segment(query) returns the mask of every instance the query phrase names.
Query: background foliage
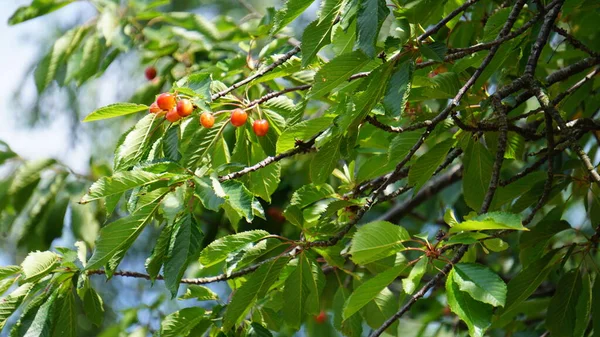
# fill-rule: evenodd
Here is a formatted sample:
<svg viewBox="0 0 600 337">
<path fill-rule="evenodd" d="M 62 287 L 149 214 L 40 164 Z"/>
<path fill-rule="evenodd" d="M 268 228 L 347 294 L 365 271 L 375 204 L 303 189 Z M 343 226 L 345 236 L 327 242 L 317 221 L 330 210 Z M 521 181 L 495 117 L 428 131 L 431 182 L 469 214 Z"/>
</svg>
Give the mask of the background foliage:
<svg viewBox="0 0 600 337">
<path fill-rule="evenodd" d="M 0 267 L 0 330 L 11 336 L 353 336 L 506 336 L 597 336 L 600 332 L 600 284 L 597 246 L 600 239 L 600 177 L 598 173 L 598 65 L 600 61 L 596 20 L 600 7 L 594 0 L 515 1 L 289 0 L 270 8 L 244 0 L 205 5 L 194 2 L 89 0 L 98 15 L 61 33 L 33 70 L 39 105 L 58 86 L 76 97 L 86 85 L 124 58 L 136 57 L 141 65 L 156 67 L 158 76 L 137 89 L 129 103 L 114 103 L 73 119 L 95 124 L 99 151 L 114 147 L 111 164 L 95 156 L 87 173 L 77 173 L 56 159 L 26 160 L 0 142 L 0 201 L 3 247 L 17 256 L 14 265 Z M 195 112 L 175 124 L 147 111 L 155 96 L 165 90 L 193 100 Z M 61 9 L 74 1 L 36 0 L 14 12 L 8 23 L 14 25 Z M 140 305 L 118 302 L 125 292 L 109 288 L 119 278 L 143 279 L 141 291 L 154 298 Z M 249 122 L 236 129 L 229 122 L 229 110 L 242 106 L 249 112 Z M 268 135 L 258 138 L 248 124 L 264 117 L 270 124 Z M 202 128 L 197 117 L 208 110 L 217 118 L 213 128 Z M 56 238 L 69 244 L 59 248 Z"/>
</svg>

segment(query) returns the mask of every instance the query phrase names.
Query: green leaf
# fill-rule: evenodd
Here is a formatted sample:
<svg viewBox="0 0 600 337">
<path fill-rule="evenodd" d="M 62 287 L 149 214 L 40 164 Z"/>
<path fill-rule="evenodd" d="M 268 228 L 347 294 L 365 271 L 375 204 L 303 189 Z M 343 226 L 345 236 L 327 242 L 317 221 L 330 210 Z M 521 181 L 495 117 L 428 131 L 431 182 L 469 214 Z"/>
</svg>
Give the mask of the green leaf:
<svg viewBox="0 0 600 337">
<path fill-rule="evenodd" d="M 377 275 L 358 286 L 346 299 L 343 309 L 342 317 L 344 321 L 350 318 L 371 301 L 385 288 L 397 278 L 407 269 L 407 265 L 402 264 L 393 267 Z M 426 259 L 422 259 L 421 261 L 426 261 Z"/>
<path fill-rule="evenodd" d="M 274 20 L 274 24 L 271 30 L 270 34 L 274 35 L 290 23 L 307 9 L 315 0 L 287 0 L 282 8 L 278 10 L 275 16 Z"/>
<path fill-rule="evenodd" d="M 393 293 L 385 287 L 378 295 L 361 310 L 361 313 L 368 325 L 373 329 L 377 329 L 388 319 L 397 312 L 399 304 L 397 295 Z M 398 326 L 398 322 L 394 322 L 385 332 L 393 336 L 397 336 Z"/>
<path fill-rule="evenodd" d="M 510 8 L 499 8 L 494 14 L 489 17 L 486 22 L 483 33 L 483 41 L 489 41 L 493 40 L 497 38 L 498 34 L 506 22 L 508 18 L 509 14 L 511 10 Z"/>
<path fill-rule="evenodd" d="M 289 262 L 289 256 L 285 257 L 279 257 L 269 263 L 262 264 L 234 294 L 228 306 L 223 319 L 223 329 L 228 330 L 236 324 L 241 319 L 258 298 L 262 299 L 270 288 L 277 280 L 282 269 Z"/>
<path fill-rule="evenodd" d="M 357 45 L 365 54 L 371 58 L 375 57 L 375 44 L 376 44 L 379 31 L 385 19 L 389 14 L 389 9 L 387 8 L 385 0 L 359 0 L 357 19 Z"/>
<path fill-rule="evenodd" d="M 41 305 L 35 312 L 33 319 L 22 336 L 52 336 L 52 330 L 54 322 L 52 315 L 55 308 L 56 302 L 56 293 L 52 293 Z"/>
<path fill-rule="evenodd" d="M 523 226 L 519 215 L 505 212 L 491 212 L 476 216 L 453 226 L 448 232 L 453 233 L 464 231 L 495 230 L 501 229 L 504 230 L 517 230 L 526 231 L 530 230 Z"/>
<path fill-rule="evenodd" d="M 461 291 L 468 293 L 472 298 L 478 301 L 489 304 L 495 307 L 500 306 L 505 306 L 507 287 L 503 280 L 495 273 L 485 266 L 473 263 L 460 263 L 455 265 L 453 274 L 455 282 Z"/>
<path fill-rule="evenodd" d="M 591 286 L 590 273 L 582 274 L 582 286 L 580 295 L 577 302 L 576 309 L 576 322 L 573 337 L 583 337 L 589 324 L 590 320 L 591 309 L 592 301 L 592 290 Z"/>
<path fill-rule="evenodd" d="M 286 129 L 279 137 L 276 145 L 277 153 L 285 152 L 294 148 L 297 140 L 307 141 L 312 137 L 331 126 L 334 117 L 320 117 L 318 118 L 310 119 L 296 124 Z"/>
<path fill-rule="evenodd" d="M 307 95 L 307 99 L 317 99 L 327 94 L 331 93 L 334 88 L 348 80 L 350 76 L 360 71 L 370 61 L 363 52 L 357 50 L 353 52 L 337 56 L 322 67 L 319 70 L 315 75 L 312 88 Z"/>
<path fill-rule="evenodd" d="M 80 26 L 70 30 L 56 40 L 51 50 L 38 64 L 34 71 L 34 79 L 39 93 L 43 92 L 57 76 L 59 70 L 66 62 L 72 53 L 81 41 L 87 29 L 86 27 Z"/>
<path fill-rule="evenodd" d="M 146 259 L 145 263 L 145 267 L 150 277 L 153 283 L 156 279 L 164 262 L 165 257 L 168 251 L 173 230 L 173 226 L 165 225 L 161 231 L 159 236 L 150 256 Z"/>
<path fill-rule="evenodd" d="M 493 159 L 492 155 L 483 144 L 477 141 L 470 141 L 464 153 L 463 184 L 463 193 L 465 201 L 470 208 L 474 210 L 479 211 L 490 182 L 493 165 Z"/>
<path fill-rule="evenodd" d="M 324 15 L 319 19 L 312 22 L 305 28 L 302 37 L 302 42 L 301 46 L 302 54 L 302 67 L 307 67 L 313 60 L 320 49 L 331 42 L 330 38 L 334 20 L 338 14 L 339 2 L 336 1 L 337 6 L 331 10 L 320 14 Z"/>
<path fill-rule="evenodd" d="M 17 309 L 35 284 L 33 283 L 25 283 L 16 289 L 11 293 L 7 296 L 0 299 L 0 331 L 2 330 L 8 319 Z"/>
<path fill-rule="evenodd" d="M 437 144 L 430 149 L 416 160 L 414 164 L 410 167 L 408 179 L 409 185 L 414 185 L 415 193 L 429 180 L 435 171 L 444 160 L 448 152 L 455 143 L 454 139 L 449 139 Z"/>
<path fill-rule="evenodd" d="M 577 269 L 565 273 L 558 282 L 555 294 L 552 296 L 546 316 L 546 321 L 545 325 L 550 332 L 552 336 L 561 337 L 568 337 L 572 336 L 575 329 L 575 325 L 577 317 L 577 302 L 582 290 L 582 280 L 580 271 Z"/>
<path fill-rule="evenodd" d="M 394 67 L 394 62 L 386 62 L 371 72 L 367 78 L 368 84 L 367 89 L 355 100 L 355 111 L 348 115 L 347 120 L 340 126 L 344 129 L 354 130 L 362 123 L 364 119 L 376 105 L 385 93 L 388 85 L 388 80 Z"/>
<path fill-rule="evenodd" d="M 255 199 L 253 195 L 240 181 L 230 180 L 221 183 L 221 187 L 225 194 L 222 196 L 226 199 L 226 204 L 230 207 L 241 217 L 243 216 L 247 222 L 251 222 L 254 218 L 253 207 L 253 203 Z"/>
<path fill-rule="evenodd" d="M 189 335 L 193 328 L 197 326 L 201 321 L 209 319 L 204 314 L 205 310 L 199 307 L 192 307 L 179 310 L 168 315 L 162 320 L 159 335 L 162 337 L 185 337 Z"/>
<path fill-rule="evenodd" d="M 158 125 L 164 120 L 155 114 L 149 114 L 141 119 L 125 137 L 122 143 L 117 148 L 115 152 L 114 165 L 115 171 L 121 171 L 129 169 L 139 162 L 148 149 L 148 147 L 150 140 Z"/>
<path fill-rule="evenodd" d="M 40 179 L 40 176 L 43 170 L 45 170 L 57 162 L 53 159 L 39 159 L 37 160 L 27 161 L 24 165 L 20 166 L 17 170 L 8 189 L 8 194 L 14 194 Z"/>
<path fill-rule="evenodd" d="M 94 111 L 84 118 L 83 122 L 87 122 L 101 120 L 130 114 L 145 111 L 147 112 L 149 108 L 147 105 L 130 103 L 116 103 L 98 109 Z"/>
<path fill-rule="evenodd" d="M 283 291 L 283 295 L 286 300 L 286 304 L 282 309 L 282 315 L 287 324 L 296 329 L 299 329 L 306 314 L 311 314 L 316 315 L 320 311 L 319 298 L 321 292 L 324 286 L 324 277 L 318 265 L 309 260 L 306 254 L 301 254 L 298 259 L 298 263 L 286 280 Z"/>
<path fill-rule="evenodd" d="M 558 233 L 571 228 L 570 224 L 563 220 L 548 219 L 555 210 L 562 213 L 562 210 L 556 209 L 552 211 L 530 231 L 522 233 L 520 238 L 519 245 L 520 250 L 519 253 L 522 264 L 527 265 L 534 260 L 542 256 L 551 238 Z"/>
<path fill-rule="evenodd" d="M 170 291 L 173 298 L 177 295 L 181 279 L 190 263 L 198 259 L 201 243 L 204 236 L 198 225 L 190 213 L 186 213 L 174 223 L 174 227 L 171 238 L 168 252 L 164 262 L 164 269 L 165 285 Z"/>
<path fill-rule="evenodd" d="M 334 318 L 333 323 L 334 326 L 337 330 L 342 332 L 345 336 L 352 337 L 361 337 L 362 333 L 362 320 L 358 312 L 343 320 L 343 310 L 345 305 L 348 301 L 351 294 L 347 288 L 340 284 L 335 294 L 333 301 Z"/>
<path fill-rule="evenodd" d="M 403 116 L 405 108 L 410 92 L 412 81 L 415 64 L 410 60 L 401 64 L 396 72 L 391 76 L 385 96 L 383 100 L 383 104 L 387 115 L 395 117 Z"/>
<path fill-rule="evenodd" d="M 342 140 L 342 136 L 334 136 L 334 137 L 321 146 L 316 154 L 311 161 L 310 168 L 310 173 L 311 181 L 316 184 L 323 183 L 331 176 L 331 174 L 337 165 L 341 155 L 340 150 L 340 144 Z"/>
<path fill-rule="evenodd" d="M 220 297 L 210 289 L 204 286 L 196 285 L 189 285 L 184 295 L 178 298 L 181 300 L 188 299 L 195 299 L 199 301 L 217 300 Z"/>
<path fill-rule="evenodd" d="M 200 126 L 196 119 L 189 122 L 194 126 L 192 127 L 188 125 L 182 136 L 182 140 L 189 140 L 184 148 L 182 148 L 182 159 L 181 161 L 183 166 L 191 169 L 195 169 L 199 166 L 202 159 L 209 156 L 211 152 L 214 148 L 221 136 L 222 127 L 225 121 L 218 122 L 211 128 L 205 128 Z M 189 127 L 193 133 L 193 135 L 187 134 Z"/>
<path fill-rule="evenodd" d="M 19 7 L 8 20 L 8 25 L 14 25 L 49 13 L 59 9 L 73 2 L 75 0 L 35 0 L 31 5 Z"/>
<path fill-rule="evenodd" d="M 22 272 L 22 270 L 20 266 L 10 265 L 8 266 L 0 266 L 0 280 L 2 280 L 6 278 L 16 274 Z"/>
<path fill-rule="evenodd" d="M 103 177 L 91 185 L 91 186 L 87 194 L 81 199 L 80 203 L 85 203 L 112 195 L 122 193 L 137 187 L 143 186 L 163 180 L 167 180 L 174 175 L 167 172 L 163 173 L 153 173 L 140 169 L 135 169 L 131 171 L 116 172 L 112 177 Z"/>
<path fill-rule="evenodd" d="M 532 263 L 511 279 L 507 285 L 507 292 L 506 303 L 503 309 L 497 313 L 497 317 L 496 321 L 502 320 L 502 317 L 508 316 L 535 291 L 546 278 L 554 266 L 553 263 L 556 257 L 556 251 L 552 251 L 549 253 Z"/>
<path fill-rule="evenodd" d="M 158 201 L 141 207 L 130 215 L 110 223 L 101 229 L 98 238 L 96 239 L 94 252 L 87 264 L 86 270 L 95 269 L 107 264 L 107 275 L 109 278 L 118 265 L 123 256 L 148 223 L 152 218 L 159 205 Z"/>
<path fill-rule="evenodd" d="M 462 320 L 466 323 L 469 329 L 469 335 L 473 337 L 483 337 L 487 328 L 491 325 L 492 311 L 493 307 L 487 304 L 475 300 L 465 292 L 460 291 L 459 286 L 455 281 L 455 271 L 451 269 L 446 281 L 446 292 L 448 304 L 451 310 Z"/>
<path fill-rule="evenodd" d="M 103 301 L 99 294 L 91 287 L 88 283 L 83 290 L 80 296 L 83 303 L 83 308 L 86 316 L 92 323 L 98 327 L 101 327 L 104 317 L 104 310 Z"/>
<path fill-rule="evenodd" d="M 411 239 L 408 233 L 403 227 L 395 225 L 386 221 L 376 221 L 364 225 L 359 228 L 352 239 L 351 248 L 349 252 L 353 261 L 358 264 L 364 264 L 378 260 L 394 254 L 404 249 L 402 242 Z"/>
<path fill-rule="evenodd" d="M 202 178 L 194 177 L 195 183 L 195 194 L 201 202 L 204 207 L 209 210 L 215 211 L 219 211 L 220 207 L 224 202 L 225 200 L 217 195 L 212 188 L 212 184 L 209 178 L 205 177 Z"/>
<path fill-rule="evenodd" d="M 258 323 L 254 322 L 252 322 L 245 337 L 273 337 L 273 336 L 269 330 Z"/>
<path fill-rule="evenodd" d="M 592 303 L 591 305 L 592 311 L 591 315 L 593 324 L 594 336 L 595 337 L 600 329 L 600 277 L 596 276 L 593 287 L 592 292 Z"/>
<path fill-rule="evenodd" d="M 417 288 L 423 276 L 427 270 L 428 260 L 427 258 L 421 258 L 414 266 L 411 270 L 407 278 L 402 280 L 403 291 L 407 294 L 412 294 Z"/>
<path fill-rule="evenodd" d="M 52 252 L 47 251 L 43 252 L 31 252 L 23 261 L 21 265 L 24 277 L 24 282 L 35 282 L 40 279 L 47 275 L 55 268 L 59 265 L 59 256 Z"/>
<path fill-rule="evenodd" d="M 76 307 L 74 294 L 71 287 L 69 286 L 60 291 L 60 293 L 57 298 L 54 310 L 53 327 L 53 332 L 52 336 L 61 337 L 77 337 L 77 319 L 78 311 Z"/>
<path fill-rule="evenodd" d="M 443 62 L 447 49 L 446 44 L 441 42 L 436 41 L 430 44 L 423 44 L 420 46 L 420 50 L 423 55 L 428 58 L 438 62 Z"/>
<path fill-rule="evenodd" d="M 98 36 L 95 35 L 88 38 L 83 48 L 83 55 L 81 61 L 81 65 L 77 72 L 76 77 L 78 85 L 80 85 L 99 72 L 99 68 L 104 47 L 103 43 Z M 88 115 L 84 121 L 88 121 L 86 119 L 92 115 Z"/>
<path fill-rule="evenodd" d="M 251 243 L 261 240 L 269 236 L 269 233 L 263 230 L 252 230 L 222 237 L 212 242 L 205 248 L 204 248 L 200 254 L 199 260 L 203 267 L 208 267 L 216 264 L 226 259 L 228 255 L 243 248 Z"/>
</svg>

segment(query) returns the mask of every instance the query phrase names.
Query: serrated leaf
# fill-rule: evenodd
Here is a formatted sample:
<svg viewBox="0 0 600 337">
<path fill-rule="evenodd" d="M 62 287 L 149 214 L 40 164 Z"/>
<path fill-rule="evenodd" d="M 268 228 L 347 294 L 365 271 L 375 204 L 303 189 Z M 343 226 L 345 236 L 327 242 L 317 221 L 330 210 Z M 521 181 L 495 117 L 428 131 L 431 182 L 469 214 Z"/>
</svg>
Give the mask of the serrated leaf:
<svg viewBox="0 0 600 337">
<path fill-rule="evenodd" d="M 446 292 L 449 308 L 462 320 L 466 323 L 469 329 L 469 335 L 473 337 L 483 337 L 487 328 L 491 325 L 492 311 L 493 307 L 487 304 L 475 300 L 465 292 L 460 291 L 458 284 L 455 281 L 455 271 L 451 269 L 446 281 Z"/>
<path fill-rule="evenodd" d="M 445 54 L 446 54 L 447 48 L 446 44 L 441 42 L 437 41 L 429 44 L 423 44 L 420 46 L 420 50 L 423 55 L 428 58 L 434 60 L 438 62 L 443 62 Z"/>
<path fill-rule="evenodd" d="M 312 182 L 316 184 L 323 183 L 331 176 L 331 172 L 335 169 L 341 156 L 340 148 L 340 144 L 342 140 L 342 136 L 334 136 L 334 137 L 321 146 L 311 161 L 310 168 L 310 177 Z"/>
<path fill-rule="evenodd" d="M 455 282 L 461 291 L 468 293 L 472 298 L 478 301 L 489 304 L 495 307 L 500 306 L 504 306 L 506 299 L 507 287 L 503 280 L 495 273 L 485 266 L 473 263 L 460 263 L 455 265 L 453 274 Z"/>
<path fill-rule="evenodd" d="M 546 320 L 545 324 L 552 336 L 561 337 L 572 337 L 575 329 L 576 316 L 577 312 L 577 302 L 582 290 L 582 280 L 580 271 L 578 269 L 567 272 L 562 276 L 557 285 L 557 290 L 551 299 L 546 316 Z"/>
<path fill-rule="evenodd" d="M 377 275 L 358 286 L 347 298 L 343 307 L 342 317 L 344 321 L 350 318 L 371 301 L 385 288 L 397 278 L 407 269 L 407 265 L 403 264 L 393 267 Z"/>
<path fill-rule="evenodd" d="M 103 301 L 99 294 L 89 285 L 86 285 L 81 298 L 83 304 L 83 308 L 85 313 L 87 317 L 92 323 L 98 327 L 101 327 L 104 317 L 104 310 Z"/>
<path fill-rule="evenodd" d="M 312 137 L 331 126 L 333 119 L 332 117 L 320 117 L 298 123 L 288 128 L 282 133 L 278 139 L 276 148 L 278 153 L 285 152 L 294 148 L 297 140 L 303 141 L 307 141 Z"/>
<path fill-rule="evenodd" d="M 596 277 L 594 283 L 592 291 L 592 305 L 591 303 L 592 310 L 591 314 L 593 327 L 594 331 L 600 331 L 600 277 Z"/>
<path fill-rule="evenodd" d="M 282 269 L 289 262 L 289 256 L 279 257 L 269 263 L 262 264 L 234 294 L 228 306 L 223 319 L 223 329 L 228 330 L 236 324 L 243 316 L 258 298 L 263 298 L 269 289 L 277 280 Z"/>
<path fill-rule="evenodd" d="M 47 14 L 59 9 L 73 2 L 75 0 L 52 0 L 48 1 L 34 1 L 31 5 L 19 7 L 12 15 L 9 19 L 8 22 L 9 25 L 15 25 L 22 22 Z"/>
<path fill-rule="evenodd" d="M 508 316 L 523 302 L 533 293 L 546 278 L 552 269 L 556 255 L 556 251 L 552 251 L 540 259 L 536 260 L 511 279 L 507 285 L 507 292 L 506 303 L 503 309 L 497 313 L 498 318 L 496 321 L 502 320 L 502 317 Z"/>
<path fill-rule="evenodd" d="M 138 122 L 124 138 L 122 143 L 117 148 L 115 152 L 114 165 L 115 171 L 119 171 L 126 170 L 132 167 L 140 161 L 147 150 L 153 133 L 158 125 L 164 120 L 155 114 L 149 114 Z"/>
<path fill-rule="evenodd" d="M 7 296 L 0 299 L 0 331 L 2 330 L 8 319 L 17 309 L 35 284 L 33 283 L 25 283 L 16 289 L 11 293 Z"/>
<path fill-rule="evenodd" d="M 188 336 L 194 327 L 204 320 L 210 319 L 204 315 L 205 310 L 199 307 L 191 307 L 179 310 L 168 315 L 162 320 L 159 335 L 162 337 L 184 337 Z"/>
<path fill-rule="evenodd" d="M 94 252 L 87 264 L 86 270 L 95 269 L 107 264 L 107 275 L 109 278 L 114 270 L 115 270 L 123 256 L 151 219 L 159 205 L 158 201 L 141 207 L 130 215 L 110 223 L 102 228 L 97 239 L 96 239 Z"/>
<path fill-rule="evenodd" d="M 184 295 L 179 297 L 180 300 L 189 299 L 195 299 L 199 301 L 217 300 L 219 298 L 217 294 L 210 289 L 204 286 L 196 285 L 189 285 Z"/>
<path fill-rule="evenodd" d="M 77 319 L 78 311 L 75 305 L 75 299 L 71 287 L 67 287 L 63 290 L 61 290 L 56 300 L 54 311 L 53 325 L 52 332 L 53 330 L 52 336 L 61 337 L 77 337 Z"/>
<path fill-rule="evenodd" d="M 318 72 L 315 74 L 314 83 L 311 90 L 307 95 L 307 99 L 317 99 L 329 93 L 340 84 L 348 80 L 350 76 L 358 72 L 370 61 L 362 51 L 355 51 L 350 53 L 337 56 L 320 68 Z"/>
<path fill-rule="evenodd" d="M 94 111 L 84 118 L 83 122 L 87 122 L 101 120 L 126 115 L 143 111 L 148 111 L 149 107 L 147 105 L 130 103 L 116 103 L 101 108 Z"/>
<path fill-rule="evenodd" d="M 404 249 L 402 242 L 411 239 L 408 233 L 403 227 L 395 225 L 386 221 L 376 221 L 364 225 L 359 228 L 355 234 L 351 242 L 351 248 L 349 252 L 352 256 L 351 259 L 356 263 L 361 265 L 381 259 L 394 254 Z"/>
<path fill-rule="evenodd" d="M 273 28 L 271 30 L 270 34 L 274 35 L 290 23 L 307 9 L 315 0 L 287 0 L 282 8 L 278 10 L 275 16 Z"/>
<path fill-rule="evenodd" d="M 147 271 L 150 276 L 150 279 L 154 282 L 158 275 L 162 267 L 169 248 L 173 226 L 165 225 L 161 231 L 154 247 L 150 256 L 146 259 L 145 263 L 145 267 Z"/>
<path fill-rule="evenodd" d="M 416 160 L 414 164 L 410 167 L 408 179 L 409 185 L 414 185 L 415 193 L 429 180 L 435 171 L 444 160 L 448 152 L 454 144 L 454 139 L 449 139 L 437 144 L 430 149 Z"/>
<path fill-rule="evenodd" d="M 324 285 L 324 279 L 319 266 L 311 262 L 305 254 L 301 254 L 298 259 L 298 263 L 294 268 L 289 277 L 287 277 L 283 291 L 283 295 L 286 299 L 286 304 L 282 310 L 282 314 L 285 321 L 291 326 L 297 329 L 301 326 L 303 319 L 306 314 L 317 314 L 320 310 L 319 301 L 319 297 Z"/>
<path fill-rule="evenodd" d="M 455 225 L 449 230 L 450 233 L 454 233 L 462 231 L 496 230 L 498 229 L 511 230 L 517 230 L 528 231 L 529 229 L 525 228 L 522 224 L 520 216 L 516 214 L 505 212 L 489 212 L 491 213 L 486 213 L 470 218 L 470 219 Z"/>
<path fill-rule="evenodd" d="M 167 180 L 174 175 L 167 172 L 163 173 L 154 173 L 139 169 L 135 169 L 130 171 L 116 172 L 113 176 L 100 178 L 99 180 L 92 184 L 87 194 L 83 196 L 80 203 L 86 203 L 115 194 L 120 194 L 134 188 L 157 182 L 163 180 Z"/>
<path fill-rule="evenodd" d="M 6 278 L 21 272 L 22 270 L 20 266 L 12 265 L 8 265 L 10 266 L 0 266 L 0 280 L 2 280 Z"/>
<path fill-rule="evenodd" d="M 342 314 L 345 304 L 348 300 L 350 296 L 350 290 L 341 285 L 337 289 L 333 301 L 334 317 L 333 324 L 336 329 L 342 332 L 345 336 L 352 337 L 361 337 L 362 333 L 362 320 L 359 314 L 356 313 L 349 317 L 344 320 Z"/>
<path fill-rule="evenodd" d="M 174 223 L 174 227 L 171 238 L 168 252 L 164 262 L 164 269 L 165 285 L 170 291 L 173 299 L 177 294 L 181 279 L 190 263 L 198 259 L 198 255 L 201 247 L 202 240 L 204 236 L 198 225 L 190 213 L 185 214 Z"/>
<path fill-rule="evenodd" d="M 16 172 L 8 189 L 8 194 L 14 194 L 40 179 L 40 175 L 42 171 L 56 163 L 56 160 L 52 159 L 39 159 L 26 162 L 26 163 L 18 168 Z"/>
<path fill-rule="evenodd" d="M 83 49 L 83 53 L 79 68 L 76 75 L 77 83 L 80 85 L 96 74 L 98 73 L 99 68 L 104 47 L 103 43 L 98 36 L 94 35 L 89 37 L 85 43 Z"/>
<path fill-rule="evenodd" d="M 197 121 L 194 120 L 189 123 L 193 125 L 187 127 L 182 136 L 182 140 L 188 140 L 184 147 L 180 147 L 182 152 L 182 158 L 181 162 L 183 166 L 192 169 L 196 169 L 199 165 L 202 159 L 210 154 L 220 138 L 222 127 L 225 121 L 218 122 L 211 128 L 207 128 L 201 127 Z M 188 132 L 194 132 L 191 136 Z"/>
<path fill-rule="evenodd" d="M 417 288 L 423 276 L 427 270 L 428 260 L 425 258 L 421 258 L 412 268 L 409 274 L 406 278 L 402 280 L 403 291 L 407 294 L 412 294 Z"/>
<path fill-rule="evenodd" d="M 398 310 L 399 303 L 398 300 L 398 296 L 385 287 L 378 295 L 361 310 L 361 313 L 369 327 L 373 329 L 377 329 Z M 394 322 L 386 331 L 386 333 L 392 336 L 397 336 L 398 326 L 398 322 Z"/>
<path fill-rule="evenodd" d="M 244 217 L 248 223 L 254 219 L 253 204 L 255 200 L 256 200 L 253 195 L 241 182 L 233 180 L 229 180 L 221 183 L 221 187 L 225 194 L 226 205 L 238 214 L 239 217 Z M 231 223 L 235 227 L 237 223 Z"/>
<path fill-rule="evenodd" d="M 405 108 L 410 92 L 415 64 L 410 60 L 401 64 L 396 72 L 391 76 L 385 96 L 383 100 L 383 104 L 385 108 L 386 114 L 395 117 L 403 116 Z"/>
<path fill-rule="evenodd" d="M 21 266 L 23 273 L 25 282 L 34 282 L 42 278 L 50 273 L 54 268 L 58 266 L 59 262 L 59 256 L 54 253 L 49 251 L 41 252 L 35 252 L 29 253 L 27 257 L 22 262 Z"/>
<path fill-rule="evenodd" d="M 228 255 L 243 248 L 244 247 L 249 244 L 263 239 L 269 235 L 269 233 L 263 230 L 252 230 L 222 237 L 214 241 L 204 248 L 200 254 L 199 260 L 205 268 L 216 264 L 226 259 Z"/>
<path fill-rule="evenodd" d="M 385 0 L 358 0 L 357 25 L 357 45 L 365 54 L 371 58 L 375 57 L 375 45 L 377 41 L 378 34 L 382 24 L 385 19 L 389 14 L 389 9 L 387 8 Z"/>
<path fill-rule="evenodd" d="M 322 11 L 320 18 L 310 23 L 304 30 L 302 37 L 301 52 L 302 50 L 302 67 L 307 67 L 313 60 L 320 49 L 331 42 L 330 38 L 334 20 L 337 15 L 337 8 L 339 8 L 339 3 L 335 1 L 336 7 L 327 11 Z"/>
<path fill-rule="evenodd" d="M 592 290 L 591 286 L 590 273 L 582 274 L 582 286 L 580 295 L 577 301 L 576 308 L 576 321 L 575 328 L 573 333 L 573 337 L 583 337 L 589 324 L 590 320 L 591 309 L 592 301 Z"/>
</svg>

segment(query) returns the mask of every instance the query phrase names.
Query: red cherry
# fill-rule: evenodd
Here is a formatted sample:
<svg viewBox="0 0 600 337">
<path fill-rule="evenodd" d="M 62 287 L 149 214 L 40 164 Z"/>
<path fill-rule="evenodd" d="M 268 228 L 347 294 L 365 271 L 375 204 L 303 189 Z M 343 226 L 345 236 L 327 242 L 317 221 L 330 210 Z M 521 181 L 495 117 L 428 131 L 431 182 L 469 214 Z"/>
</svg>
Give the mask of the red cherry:
<svg viewBox="0 0 600 337">
<path fill-rule="evenodd" d="M 201 114 L 200 119 L 201 125 L 205 127 L 206 128 L 212 128 L 212 127 L 214 124 L 215 120 L 214 116 L 210 113 L 209 112 L 205 112 Z"/>
<path fill-rule="evenodd" d="M 182 118 L 178 113 L 176 107 L 171 108 L 166 114 L 166 118 L 169 122 L 173 123 L 178 121 L 178 120 Z"/>
<path fill-rule="evenodd" d="M 176 104 L 176 100 L 175 96 L 169 93 L 162 93 L 157 97 L 156 102 L 159 107 L 163 110 L 167 110 L 168 111 L 172 109 Z"/>
<path fill-rule="evenodd" d="M 148 80 L 152 80 L 156 77 L 157 73 L 156 67 L 150 66 L 145 69 L 145 75 Z"/>
<path fill-rule="evenodd" d="M 264 136 L 268 133 L 269 125 L 268 121 L 263 119 L 259 120 L 255 120 L 253 124 L 253 129 L 255 134 L 260 137 Z"/>
<path fill-rule="evenodd" d="M 317 324 L 322 324 L 326 322 L 327 320 L 327 315 L 325 311 L 321 311 L 318 315 L 314 316 L 314 318 Z"/>
<path fill-rule="evenodd" d="M 231 124 L 237 127 L 244 125 L 247 119 L 247 113 L 243 110 L 239 108 L 237 108 L 232 111 L 231 116 Z"/>
<path fill-rule="evenodd" d="M 416 64 L 418 64 L 422 63 L 423 60 L 422 57 L 418 57 L 416 60 Z"/>
<path fill-rule="evenodd" d="M 150 105 L 149 110 L 149 112 L 152 113 L 157 114 L 162 112 L 163 110 L 158 106 L 156 102 L 154 102 Z"/>
<path fill-rule="evenodd" d="M 267 212 L 268 216 L 278 223 L 284 223 L 286 220 L 285 216 L 280 208 L 272 206 L 274 207 L 268 207 Z"/>
<path fill-rule="evenodd" d="M 178 101 L 176 106 L 178 114 L 182 117 L 186 117 L 190 115 L 193 111 L 194 107 L 190 100 L 186 99 L 181 99 L 183 100 Z"/>
</svg>

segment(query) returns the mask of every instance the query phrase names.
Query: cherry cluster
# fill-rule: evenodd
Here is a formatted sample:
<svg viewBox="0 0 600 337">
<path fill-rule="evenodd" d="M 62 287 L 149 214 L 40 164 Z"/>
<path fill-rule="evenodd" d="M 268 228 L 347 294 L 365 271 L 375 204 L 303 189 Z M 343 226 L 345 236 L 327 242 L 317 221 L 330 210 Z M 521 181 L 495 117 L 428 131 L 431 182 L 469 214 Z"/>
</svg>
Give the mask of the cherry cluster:
<svg viewBox="0 0 600 337">
<path fill-rule="evenodd" d="M 166 93 L 161 93 L 150 106 L 149 112 L 155 114 L 164 115 L 169 122 L 174 123 L 183 118 L 190 116 L 196 108 L 192 102 L 186 98 L 179 98 L 176 94 Z M 248 114 L 244 109 L 236 108 L 230 111 L 230 121 L 233 126 L 240 127 L 244 125 L 248 118 Z M 269 122 L 265 119 L 258 119 L 253 122 L 252 128 L 255 134 L 260 137 L 264 136 L 268 133 L 269 127 Z M 215 123 L 215 116 L 218 112 L 214 114 L 210 112 L 206 111 L 200 114 L 200 122 L 203 127 L 208 128 L 212 128 Z"/>
</svg>

